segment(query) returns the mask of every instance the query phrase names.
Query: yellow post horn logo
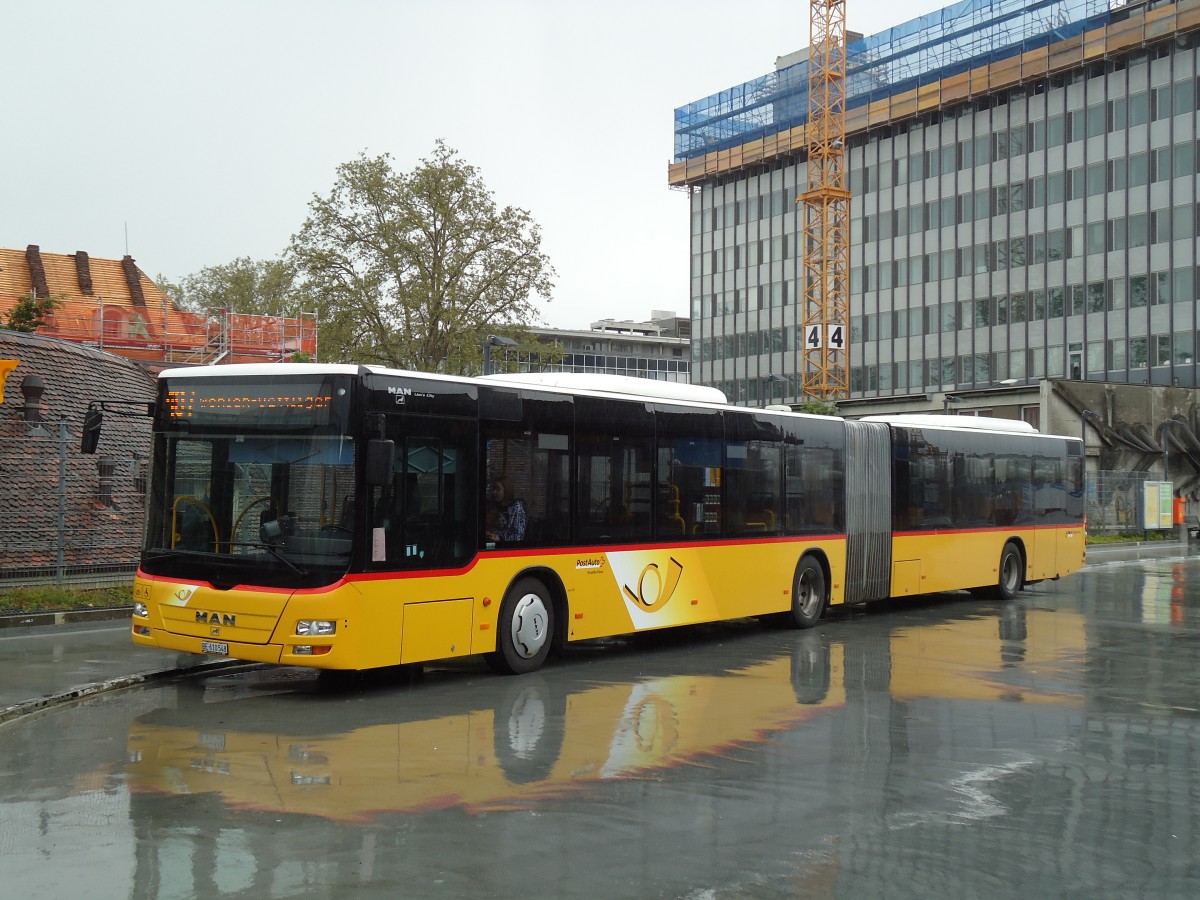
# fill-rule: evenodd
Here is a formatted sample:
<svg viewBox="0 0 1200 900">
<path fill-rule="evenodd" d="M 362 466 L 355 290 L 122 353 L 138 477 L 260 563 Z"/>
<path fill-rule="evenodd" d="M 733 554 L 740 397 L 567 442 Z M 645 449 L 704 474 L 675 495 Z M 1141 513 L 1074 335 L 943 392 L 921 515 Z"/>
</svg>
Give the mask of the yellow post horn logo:
<svg viewBox="0 0 1200 900">
<path fill-rule="evenodd" d="M 665 580 L 660 573 L 658 563 L 650 563 L 643 569 L 638 581 L 636 592 L 626 584 L 623 589 L 630 599 L 647 611 L 655 611 L 661 608 L 669 601 L 677 586 L 683 570 L 682 564 L 671 556 L 667 569 Z"/>
</svg>

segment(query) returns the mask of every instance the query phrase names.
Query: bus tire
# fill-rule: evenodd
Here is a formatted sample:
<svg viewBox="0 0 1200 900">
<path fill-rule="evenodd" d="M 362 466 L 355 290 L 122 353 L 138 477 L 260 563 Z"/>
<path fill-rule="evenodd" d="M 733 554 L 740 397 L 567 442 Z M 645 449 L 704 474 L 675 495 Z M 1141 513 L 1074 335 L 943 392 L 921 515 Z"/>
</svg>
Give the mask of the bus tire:
<svg viewBox="0 0 1200 900">
<path fill-rule="evenodd" d="M 824 612 L 828 601 L 828 590 L 824 571 L 820 563 L 812 555 L 805 555 L 798 563 L 793 583 L 792 604 L 787 623 L 795 628 L 804 629 L 815 627 Z"/>
<path fill-rule="evenodd" d="M 500 674 L 522 674 L 534 671 L 542 665 L 550 650 L 554 628 L 553 604 L 548 590 L 537 578 L 525 577 L 514 583 L 507 593 L 501 607 L 497 628 L 497 649 L 486 656 L 489 666 Z"/>
<path fill-rule="evenodd" d="M 1011 601 L 1015 599 L 1023 587 L 1024 563 L 1022 555 L 1017 545 L 1012 541 L 1008 541 L 1004 546 L 1000 559 L 998 581 L 997 585 L 993 589 L 993 595 L 996 599 L 1004 601 Z"/>
</svg>

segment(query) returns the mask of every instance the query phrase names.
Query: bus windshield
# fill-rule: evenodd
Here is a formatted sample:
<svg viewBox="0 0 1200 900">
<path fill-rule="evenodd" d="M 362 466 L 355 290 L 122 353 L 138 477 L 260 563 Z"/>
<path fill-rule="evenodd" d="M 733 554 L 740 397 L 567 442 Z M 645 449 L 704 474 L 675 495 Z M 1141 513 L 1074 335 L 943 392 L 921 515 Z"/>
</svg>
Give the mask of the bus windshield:
<svg viewBox="0 0 1200 900">
<path fill-rule="evenodd" d="M 330 381 L 257 392 L 243 384 L 231 386 L 213 378 L 198 378 L 183 390 L 174 381 L 165 384 L 155 436 L 156 448 L 142 565 L 147 574 L 207 581 L 222 589 L 245 583 L 288 588 L 315 587 L 332 583 L 349 569 L 355 536 L 355 443 L 344 427 L 349 388 L 343 385 L 340 396 Z"/>
</svg>

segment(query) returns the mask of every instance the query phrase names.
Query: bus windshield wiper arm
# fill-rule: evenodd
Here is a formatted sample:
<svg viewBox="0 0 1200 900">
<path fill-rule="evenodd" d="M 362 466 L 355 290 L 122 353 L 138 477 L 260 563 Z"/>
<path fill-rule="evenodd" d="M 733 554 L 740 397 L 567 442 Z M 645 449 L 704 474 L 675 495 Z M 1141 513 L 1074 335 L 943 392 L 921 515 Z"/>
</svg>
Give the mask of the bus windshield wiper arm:
<svg viewBox="0 0 1200 900">
<path fill-rule="evenodd" d="M 155 560 L 180 555 L 201 555 L 207 557 L 215 556 L 215 551 L 211 550 L 200 550 L 185 548 L 173 548 L 169 549 L 161 548 L 160 549 L 148 550 L 143 551 L 142 556 L 145 559 Z"/>
<path fill-rule="evenodd" d="M 309 571 L 298 566 L 281 553 L 275 546 L 261 542 L 230 542 L 229 546 L 244 546 L 264 549 L 277 559 L 282 562 L 298 575 L 304 578 L 309 577 Z"/>
</svg>

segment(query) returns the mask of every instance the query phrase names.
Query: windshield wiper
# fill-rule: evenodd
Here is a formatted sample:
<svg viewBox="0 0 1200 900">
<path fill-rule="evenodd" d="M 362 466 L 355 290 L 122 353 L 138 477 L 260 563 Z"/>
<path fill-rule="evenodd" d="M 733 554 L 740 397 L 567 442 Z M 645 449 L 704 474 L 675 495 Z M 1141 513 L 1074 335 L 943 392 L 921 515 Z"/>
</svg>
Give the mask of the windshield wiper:
<svg viewBox="0 0 1200 900">
<path fill-rule="evenodd" d="M 144 550 L 142 556 L 144 559 L 153 560 L 182 555 L 198 555 L 208 557 L 214 556 L 215 551 L 211 550 L 200 550 L 180 548 L 166 549 Z"/>
<path fill-rule="evenodd" d="M 309 577 L 309 572 L 298 566 L 281 553 L 275 546 L 261 542 L 230 542 L 228 546 L 246 546 L 265 550 L 277 559 L 285 564 L 295 573 L 303 578 Z"/>
</svg>

